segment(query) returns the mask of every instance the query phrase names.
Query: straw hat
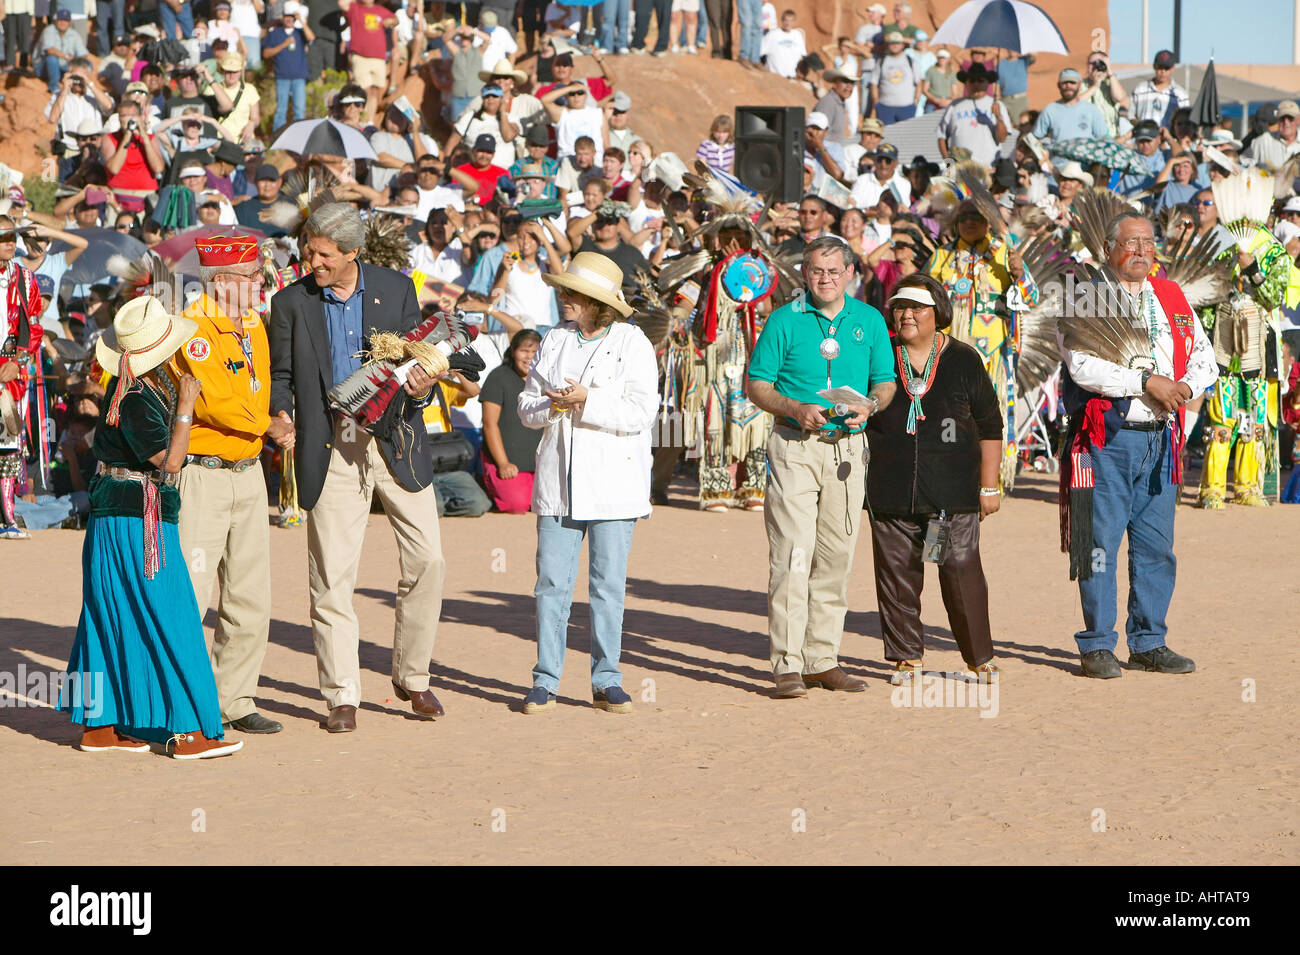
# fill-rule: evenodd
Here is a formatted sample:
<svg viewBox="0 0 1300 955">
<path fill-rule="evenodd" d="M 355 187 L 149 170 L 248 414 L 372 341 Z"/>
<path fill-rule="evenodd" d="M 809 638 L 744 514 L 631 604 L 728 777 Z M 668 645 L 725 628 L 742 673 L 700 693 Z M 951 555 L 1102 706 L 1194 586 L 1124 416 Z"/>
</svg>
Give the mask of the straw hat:
<svg viewBox="0 0 1300 955">
<path fill-rule="evenodd" d="M 136 377 L 140 376 L 162 364 L 196 333 L 198 327 L 195 321 L 168 313 L 162 302 L 154 296 L 140 296 L 126 303 L 115 315 L 112 327 L 104 332 L 96 344 L 96 358 L 101 367 L 110 374 L 119 378 L 123 356 L 127 356 L 130 373 Z"/>
<path fill-rule="evenodd" d="M 478 73 L 478 78 L 482 81 L 487 82 L 496 78 L 513 77 L 516 83 L 522 83 L 528 80 L 528 76 L 526 72 L 514 69 L 508 59 L 500 59 L 491 70 L 483 70 Z"/>
<path fill-rule="evenodd" d="M 570 290 L 585 295 L 594 300 L 613 307 L 625 318 L 631 316 L 634 310 L 626 301 L 621 290 L 623 273 L 615 262 L 602 254 L 591 252 L 580 252 L 572 259 L 565 272 L 557 275 L 548 274 L 543 276 L 543 281 L 553 287 Z"/>
</svg>

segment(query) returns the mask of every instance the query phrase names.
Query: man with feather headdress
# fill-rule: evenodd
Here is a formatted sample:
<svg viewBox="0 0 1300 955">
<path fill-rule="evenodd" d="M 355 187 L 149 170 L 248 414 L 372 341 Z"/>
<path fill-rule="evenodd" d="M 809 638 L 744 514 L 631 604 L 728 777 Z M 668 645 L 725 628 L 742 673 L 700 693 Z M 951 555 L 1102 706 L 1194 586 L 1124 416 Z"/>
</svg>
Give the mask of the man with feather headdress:
<svg viewBox="0 0 1300 955">
<path fill-rule="evenodd" d="M 1231 294 L 1215 307 L 1202 310 L 1201 319 L 1213 342 L 1220 377 L 1206 401 L 1207 439 L 1198 503 L 1204 509 L 1221 509 L 1225 506 L 1229 458 L 1234 465 L 1234 502 L 1246 506 L 1265 506 L 1278 498 L 1278 439 L 1281 363 L 1279 323 L 1283 304 L 1293 307 L 1300 299 L 1300 274 L 1284 247 L 1265 226 L 1275 192 L 1270 178 L 1251 168 L 1213 184 L 1213 194 L 1221 226 L 1236 242 Z"/>
<path fill-rule="evenodd" d="M 952 336 L 957 340 L 972 345 L 980 352 L 1006 414 L 1005 448 L 1001 472 L 1001 485 L 1009 491 L 1016 472 L 1016 360 L 1019 349 L 1019 325 L 1016 312 L 1037 306 L 1040 292 L 1015 245 L 1002 237 L 1004 219 L 977 171 L 959 164 L 956 179 L 936 180 L 931 192 L 931 209 L 937 212 L 946 232 L 954 236 L 935 251 L 923 271 L 943 283 L 953 302 Z"/>
<path fill-rule="evenodd" d="M 766 487 L 766 446 L 773 418 L 753 404 L 745 393 L 749 359 L 760 328 L 757 305 L 775 291 L 782 276 L 794 287 L 793 276 L 783 275 L 751 217 L 756 210 L 754 197 L 736 192 L 700 163 L 695 174 L 686 174 L 685 181 L 711 202 L 711 216 L 695 234 L 704 242 L 704 250 L 675 259 L 660 272 L 659 287 L 666 292 L 679 319 L 689 317 L 697 356 L 690 375 L 676 381 L 670 376 L 666 386 L 680 388 L 679 407 L 687 446 L 703 441 L 699 467 L 700 507 L 721 513 L 733 506 L 762 511 Z M 764 277 L 750 287 L 741 289 L 726 274 L 731 265 L 741 268 L 747 264 Z"/>
</svg>

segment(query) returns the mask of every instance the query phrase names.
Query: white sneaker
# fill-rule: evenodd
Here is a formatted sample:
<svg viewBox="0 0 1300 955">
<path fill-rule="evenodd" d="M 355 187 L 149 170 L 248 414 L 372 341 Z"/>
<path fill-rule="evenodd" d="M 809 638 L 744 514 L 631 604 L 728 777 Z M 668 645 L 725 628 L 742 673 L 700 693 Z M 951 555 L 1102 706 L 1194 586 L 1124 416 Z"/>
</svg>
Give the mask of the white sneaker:
<svg viewBox="0 0 1300 955">
<path fill-rule="evenodd" d="M 693 46 L 689 46 L 685 49 L 685 53 L 692 55 L 696 55 L 698 52 L 697 47 Z"/>
<path fill-rule="evenodd" d="M 627 47 L 622 47 L 617 50 L 617 55 L 629 55 L 632 51 Z M 643 52 L 642 50 L 637 52 Z"/>
<path fill-rule="evenodd" d="M 676 44 L 670 46 L 669 52 L 675 54 L 681 52 L 681 48 Z"/>
</svg>

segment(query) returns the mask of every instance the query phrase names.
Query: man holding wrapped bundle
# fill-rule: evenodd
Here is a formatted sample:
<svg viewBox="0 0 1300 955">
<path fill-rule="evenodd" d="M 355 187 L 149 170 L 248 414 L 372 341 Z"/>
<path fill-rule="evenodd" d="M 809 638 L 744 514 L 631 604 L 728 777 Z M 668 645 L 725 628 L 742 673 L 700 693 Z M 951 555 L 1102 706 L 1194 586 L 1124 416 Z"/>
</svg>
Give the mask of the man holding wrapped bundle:
<svg viewBox="0 0 1300 955">
<path fill-rule="evenodd" d="M 271 413 L 292 415 L 296 426 L 295 460 L 301 506 L 309 511 L 309 582 L 312 626 L 321 687 L 330 709 L 326 728 L 331 732 L 354 731 L 361 697 L 358 622 L 351 603 L 372 496 L 377 494 L 397 537 L 401 575 L 397 588 L 392 677 L 394 693 L 421 716 L 441 716 L 445 711 L 429 687 L 429 666 L 435 643 L 445 573 L 429 447 L 421 416 L 437 377 L 449 368 L 445 355 L 433 347 L 402 352 L 401 343 L 422 321 L 412 281 L 398 272 L 360 261 L 366 232 L 359 214 L 349 204 L 329 203 L 314 211 L 303 227 L 300 242 L 308 274 L 273 297 L 271 312 Z M 377 363 L 361 374 L 363 350 Z M 344 407 L 337 396 L 347 391 L 357 402 Z"/>
</svg>

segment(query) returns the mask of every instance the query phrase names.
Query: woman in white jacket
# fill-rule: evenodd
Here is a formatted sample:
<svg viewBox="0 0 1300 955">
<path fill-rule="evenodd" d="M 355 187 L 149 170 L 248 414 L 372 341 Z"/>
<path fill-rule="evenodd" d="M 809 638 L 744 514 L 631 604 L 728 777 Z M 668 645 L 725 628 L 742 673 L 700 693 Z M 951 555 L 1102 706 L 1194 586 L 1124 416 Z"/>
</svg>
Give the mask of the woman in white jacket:
<svg viewBox="0 0 1300 955">
<path fill-rule="evenodd" d="M 612 260 L 593 251 L 576 254 L 565 272 L 543 277 L 559 290 L 564 321 L 545 336 L 518 401 L 520 420 L 529 427 L 545 430 L 537 450 L 532 509 L 538 516 L 537 585 L 538 661 L 523 712 L 532 714 L 554 708 L 564 660 L 568 623 L 583 537 L 588 539 L 592 643 L 591 678 L 594 706 L 609 712 L 631 712 L 631 699 L 622 688 L 619 670 L 627 562 L 635 521 L 650 514 L 651 426 L 659 406 L 657 363 L 653 347 L 640 329 L 623 321 L 634 311 L 621 294 L 622 272 Z"/>
</svg>

